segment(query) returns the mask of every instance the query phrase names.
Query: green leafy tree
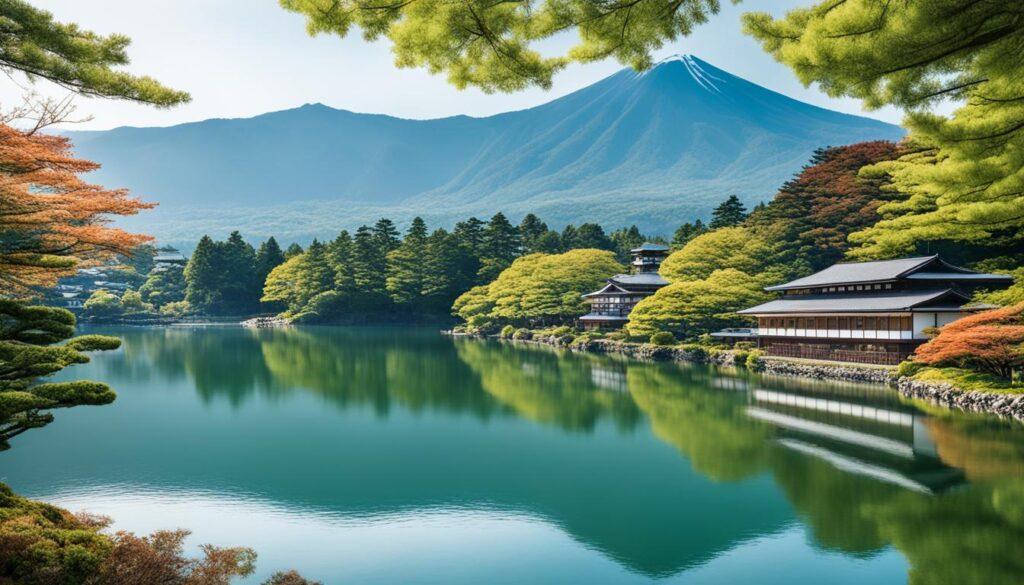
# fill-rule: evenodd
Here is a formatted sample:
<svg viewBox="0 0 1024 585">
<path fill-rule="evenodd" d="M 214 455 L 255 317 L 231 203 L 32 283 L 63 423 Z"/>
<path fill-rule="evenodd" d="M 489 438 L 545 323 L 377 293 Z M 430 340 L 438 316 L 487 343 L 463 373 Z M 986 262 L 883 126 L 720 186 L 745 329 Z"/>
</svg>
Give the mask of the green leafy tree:
<svg viewBox="0 0 1024 585">
<path fill-rule="evenodd" d="M 628 262 L 631 256 L 630 251 L 642 245 L 647 240 L 636 225 L 633 225 L 628 228 L 621 228 L 613 232 L 610 237 L 615 247 L 616 254 L 620 261 Z"/>
<path fill-rule="evenodd" d="M 536 252 L 553 254 L 564 251 L 560 234 L 552 230 L 548 230 L 535 240 L 534 245 L 534 249 L 530 253 Z"/>
<path fill-rule="evenodd" d="M 585 292 L 598 287 L 610 276 L 622 272 L 624 268 L 615 258 L 613 252 L 591 249 L 579 249 L 555 255 L 533 254 L 518 258 L 492 282 L 484 288 L 474 288 L 458 299 L 453 307 L 454 312 L 471 324 L 496 323 L 530 326 L 565 322 L 586 313 L 587 307 L 580 296 Z"/>
<path fill-rule="evenodd" d="M 53 420 L 52 410 L 83 405 L 99 405 L 111 403 L 116 395 L 107 385 L 89 381 L 77 381 L 53 383 L 43 382 L 47 377 L 70 365 L 89 362 L 86 352 L 115 349 L 121 344 L 117 338 L 93 335 L 74 337 L 75 318 L 73 314 L 63 309 L 24 305 L 14 301 L 0 299 L 0 450 L 8 448 L 10 439 L 30 429 L 44 426 Z"/>
<path fill-rule="evenodd" d="M 727 199 L 713 210 L 712 217 L 708 227 L 713 230 L 726 227 L 732 227 L 737 226 L 743 223 L 747 216 L 747 212 L 746 208 L 736 195 L 730 195 Z"/>
<path fill-rule="evenodd" d="M 661 289 L 656 293 L 638 303 L 631 313 L 628 328 L 630 335 L 648 336 L 658 332 L 669 332 L 681 339 L 695 339 L 701 335 L 727 327 L 749 324 L 750 318 L 734 314 L 739 310 L 765 302 L 772 298 L 761 289 L 765 286 L 765 280 L 732 268 L 714 271 L 704 279 L 675 282 Z"/>
<path fill-rule="evenodd" d="M 614 245 L 611 239 L 605 233 L 603 229 L 599 224 L 593 223 L 585 223 L 580 225 L 576 232 L 575 247 L 582 248 L 588 248 L 606 250 L 614 250 Z"/>
<path fill-rule="evenodd" d="M 592 0 L 525 0 L 516 2 L 424 0 L 407 2 L 392 2 L 384 0 L 279 0 L 283 8 L 305 15 L 309 34 L 335 34 L 343 37 L 357 27 L 369 41 L 385 37 L 391 41 L 397 64 L 402 67 L 423 67 L 434 73 L 446 72 L 449 83 L 461 88 L 476 86 L 487 92 L 519 90 L 531 86 L 550 88 L 554 74 L 572 62 L 586 63 L 612 57 L 637 69 L 644 69 L 652 65 L 651 52 L 689 33 L 694 25 L 704 22 L 720 8 L 717 0 L 683 0 L 667 3 L 660 0 L 638 0 L 627 2 L 596 2 Z M 574 28 L 580 41 L 563 55 L 542 54 L 535 46 L 545 39 Z"/>
<path fill-rule="evenodd" d="M 167 304 L 183 301 L 185 297 L 186 283 L 184 273 L 184 267 L 176 264 L 157 268 L 151 271 L 145 283 L 140 287 L 139 291 L 144 302 L 151 303 L 156 307 L 160 308 Z"/>
<path fill-rule="evenodd" d="M 688 244 L 665 259 L 660 269 L 660 274 L 671 282 L 706 279 L 716 270 L 731 268 L 750 274 L 754 274 L 764 271 L 770 264 L 772 251 L 770 246 L 748 228 L 740 227 L 728 227 L 708 232 L 693 239 Z"/>
<path fill-rule="evenodd" d="M 51 13 L 34 7 L 20 0 L 4 0 L 0 5 L 0 17 L 3 21 L 4 34 L 0 40 L 0 68 L 9 75 L 22 72 L 31 80 L 42 78 L 81 95 L 128 100 L 163 107 L 173 106 L 190 101 L 189 93 L 170 89 L 149 77 L 132 75 L 116 68 L 130 64 L 127 50 L 131 40 L 123 35 L 115 34 L 106 36 L 82 29 L 73 23 L 63 23 L 56 21 Z"/>
<path fill-rule="evenodd" d="M 95 317 L 109 317 L 123 314 L 125 310 L 119 297 L 106 289 L 96 289 L 83 304 L 84 315 Z"/>
<path fill-rule="evenodd" d="M 842 2 L 821 2 L 809 8 L 790 11 L 782 19 L 759 13 L 745 16 L 745 28 L 779 61 L 789 66 L 805 85 L 816 84 L 831 96 L 859 98 L 869 110 L 889 106 L 905 110 L 904 126 L 910 130 L 910 149 L 898 160 L 877 165 L 875 170 L 888 174 L 901 198 L 878 208 L 884 220 L 850 237 L 862 247 L 853 254 L 861 258 L 891 257 L 914 252 L 928 242 L 940 240 L 971 244 L 1005 240 L 1001 246 L 1017 245 L 1024 236 L 1024 65 L 1020 55 L 1024 24 L 1018 3 L 951 0 L 894 3 L 853 0 Z M 959 106 L 950 116 L 933 113 L 934 106 L 950 100 Z"/>
<path fill-rule="evenodd" d="M 138 291 L 130 290 L 126 290 L 123 294 L 120 300 L 121 307 L 125 314 L 144 313 L 152 313 L 155 309 L 153 304 L 145 302 Z"/>
</svg>

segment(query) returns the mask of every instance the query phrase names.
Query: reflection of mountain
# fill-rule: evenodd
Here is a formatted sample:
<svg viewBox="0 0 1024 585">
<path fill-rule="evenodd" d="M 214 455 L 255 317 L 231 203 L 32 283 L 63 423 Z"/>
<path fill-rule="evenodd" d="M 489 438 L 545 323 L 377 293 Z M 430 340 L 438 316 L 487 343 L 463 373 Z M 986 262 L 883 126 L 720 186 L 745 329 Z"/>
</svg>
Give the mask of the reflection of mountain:
<svg viewBox="0 0 1024 585">
<path fill-rule="evenodd" d="M 911 561 L 913 583 L 1011 583 L 1024 569 L 1016 544 L 1024 540 L 1024 435 L 1011 426 L 965 417 L 925 418 L 889 394 L 854 386 L 729 375 L 698 367 L 633 362 L 492 343 L 454 341 L 426 331 L 313 328 L 288 330 L 133 330 L 121 333 L 125 350 L 103 355 L 68 374 L 112 382 L 121 396 L 112 407 L 77 411 L 3 456 L 3 472 L 19 490 L 38 495 L 78 486 L 124 484 L 155 490 L 208 490 L 222 494 L 245 492 L 287 509 L 346 515 L 389 515 L 438 508 L 515 510 L 546 519 L 589 547 L 646 576 L 664 576 L 698 565 L 757 536 L 782 532 L 796 517 L 808 526 L 817 546 L 850 555 L 869 556 L 894 545 Z"/>
</svg>

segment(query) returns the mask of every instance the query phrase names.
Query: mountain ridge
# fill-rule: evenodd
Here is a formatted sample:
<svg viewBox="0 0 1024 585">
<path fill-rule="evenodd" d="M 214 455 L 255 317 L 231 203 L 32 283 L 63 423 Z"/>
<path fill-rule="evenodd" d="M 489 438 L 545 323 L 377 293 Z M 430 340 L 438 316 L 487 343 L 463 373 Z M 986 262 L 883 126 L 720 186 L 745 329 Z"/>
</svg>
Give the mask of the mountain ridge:
<svg viewBox="0 0 1024 585">
<path fill-rule="evenodd" d="M 666 233 L 680 222 L 706 215 L 712 205 L 734 192 L 749 204 L 768 198 L 806 162 L 815 148 L 869 140 L 901 138 L 903 130 L 879 121 L 811 106 L 741 79 L 689 55 L 672 57 L 641 73 L 625 69 L 591 85 L 541 105 L 479 118 L 463 115 L 422 120 L 358 113 L 315 103 L 247 118 L 220 118 L 160 128 L 121 127 L 113 130 L 70 133 L 78 154 L 104 165 L 94 179 L 109 186 L 124 186 L 162 206 L 160 211 L 131 219 L 132 228 L 146 229 L 162 239 L 197 238 L 202 230 L 242 229 L 257 237 L 267 237 L 272 219 L 257 221 L 261 211 L 307 208 L 318 201 L 325 213 L 294 215 L 276 231 L 300 239 L 323 237 L 384 215 L 403 222 L 418 214 L 444 226 L 470 215 L 488 216 L 501 209 L 513 217 L 534 211 L 554 226 L 597 220 L 609 228 L 636 223 L 644 230 Z M 252 212 L 253 222 L 238 213 L 224 213 L 244 225 L 218 226 L 217 210 L 227 211 L 241 206 Z M 188 212 L 207 209 L 200 225 L 189 227 Z"/>
</svg>

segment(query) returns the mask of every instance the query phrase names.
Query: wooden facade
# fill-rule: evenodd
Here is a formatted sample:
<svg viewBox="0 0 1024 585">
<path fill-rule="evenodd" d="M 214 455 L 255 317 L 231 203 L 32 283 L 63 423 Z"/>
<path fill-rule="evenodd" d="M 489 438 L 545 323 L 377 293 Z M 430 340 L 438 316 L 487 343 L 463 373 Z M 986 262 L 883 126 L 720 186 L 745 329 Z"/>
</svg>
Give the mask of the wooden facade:
<svg viewBox="0 0 1024 585">
<path fill-rule="evenodd" d="M 1002 288 L 1013 282 L 1008 276 L 979 273 L 951 265 L 934 256 L 888 261 L 838 264 L 807 277 L 765 289 L 781 293 L 779 299 L 739 312 L 758 318 L 758 346 L 769 355 L 835 361 L 891 365 L 898 364 L 929 338 L 929 332 L 974 311 L 988 308 L 981 306 L 964 307 L 978 288 Z"/>
<path fill-rule="evenodd" d="M 646 243 L 632 251 L 634 272 L 630 274 L 621 274 L 610 278 L 602 289 L 582 296 L 590 307 L 590 312 L 579 319 L 579 326 L 586 330 L 610 330 L 619 329 L 627 323 L 630 313 L 637 303 L 669 283 L 657 274 L 661 263 L 668 254 L 668 247 L 657 244 Z"/>
</svg>

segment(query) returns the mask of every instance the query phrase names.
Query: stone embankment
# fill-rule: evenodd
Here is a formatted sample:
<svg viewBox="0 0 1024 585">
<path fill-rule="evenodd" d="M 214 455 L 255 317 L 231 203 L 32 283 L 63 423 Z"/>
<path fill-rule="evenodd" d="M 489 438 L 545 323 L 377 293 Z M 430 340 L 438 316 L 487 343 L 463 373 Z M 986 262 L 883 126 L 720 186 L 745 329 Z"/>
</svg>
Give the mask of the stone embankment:
<svg viewBox="0 0 1024 585">
<path fill-rule="evenodd" d="M 883 384 L 891 384 L 894 374 L 894 370 L 885 368 L 876 368 L 826 364 L 808 363 L 768 358 L 762 358 L 759 363 L 759 370 L 768 374 L 864 383 Z"/>
<path fill-rule="evenodd" d="M 246 320 L 240 323 L 243 327 L 258 328 L 267 328 L 287 326 L 291 325 L 291 321 L 282 317 L 275 316 L 273 317 L 258 317 Z"/>
<path fill-rule="evenodd" d="M 940 406 L 972 412 L 980 412 L 1018 419 L 1024 422 L 1024 394 L 1016 395 L 969 391 L 960 390 L 948 383 L 938 383 L 921 381 L 903 377 L 896 380 L 896 387 L 900 394 L 908 398 L 923 400 Z"/>
</svg>

